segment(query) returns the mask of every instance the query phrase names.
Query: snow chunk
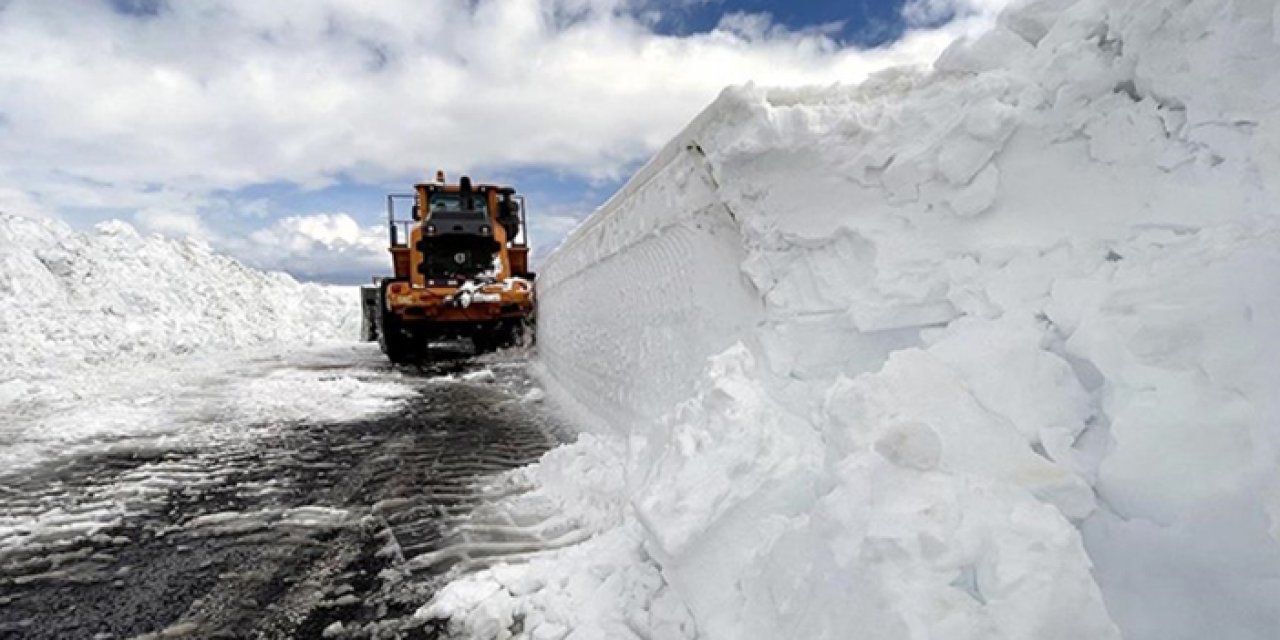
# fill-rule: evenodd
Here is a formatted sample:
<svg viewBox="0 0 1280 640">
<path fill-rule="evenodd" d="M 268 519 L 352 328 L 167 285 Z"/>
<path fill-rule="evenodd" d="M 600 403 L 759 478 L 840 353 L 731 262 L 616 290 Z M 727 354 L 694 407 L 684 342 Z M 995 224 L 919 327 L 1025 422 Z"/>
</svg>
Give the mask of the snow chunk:
<svg viewBox="0 0 1280 640">
<path fill-rule="evenodd" d="M 1275 2 L 1026 0 L 1012 3 L 988 34 L 950 46 L 931 72 L 893 69 L 858 85 L 776 91 L 752 86 L 728 89 L 546 260 L 539 277 L 539 356 L 549 399 L 579 408 L 584 426 L 619 444 L 627 482 L 614 489 L 611 534 L 636 536 L 646 555 L 634 567 L 660 568 L 664 597 L 682 603 L 702 637 L 1051 638 L 1178 637 L 1268 638 L 1280 624 L 1280 425 L 1276 287 L 1280 267 L 1280 43 Z M 546 574 L 596 585 L 593 563 L 585 562 Z M 572 481 L 546 491 L 576 493 Z"/>
</svg>

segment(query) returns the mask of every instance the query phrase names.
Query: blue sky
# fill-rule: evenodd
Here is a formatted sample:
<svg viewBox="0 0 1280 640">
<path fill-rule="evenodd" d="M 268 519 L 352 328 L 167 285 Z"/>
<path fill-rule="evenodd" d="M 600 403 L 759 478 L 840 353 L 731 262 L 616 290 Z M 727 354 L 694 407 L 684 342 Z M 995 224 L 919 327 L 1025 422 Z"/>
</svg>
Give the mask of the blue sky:
<svg viewBox="0 0 1280 640">
<path fill-rule="evenodd" d="M 877 46 L 896 39 L 901 36 L 906 27 L 902 12 L 904 0 L 864 0 L 793 2 L 778 0 L 736 0 L 736 1 L 692 3 L 670 9 L 656 27 L 659 32 L 681 35 L 714 29 L 724 14 L 733 12 L 768 13 L 775 23 L 796 30 L 838 24 L 840 28 L 831 33 L 838 41 L 865 46 Z"/>
<path fill-rule="evenodd" d="M 752 81 L 766 85 L 853 82 L 893 62 L 927 63 L 950 38 L 946 24 L 955 12 L 970 13 L 998 0 L 922 0 L 815 2 L 764 0 L 392 0 L 374 5 L 357 0 L 269 3 L 252 0 L 66 0 L 12 0 L 0 4 L 0 154 L 0 210 L 61 218 L 81 229 L 108 218 L 124 218 L 146 232 L 198 238 L 255 266 L 289 271 L 300 278 L 340 282 L 363 281 L 386 265 L 382 220 L 385 192 L 402 190 L 436 170 L 515 185 L 529 197 L 535 256 L 543 256 L 726 85 Z"/>
</svg>

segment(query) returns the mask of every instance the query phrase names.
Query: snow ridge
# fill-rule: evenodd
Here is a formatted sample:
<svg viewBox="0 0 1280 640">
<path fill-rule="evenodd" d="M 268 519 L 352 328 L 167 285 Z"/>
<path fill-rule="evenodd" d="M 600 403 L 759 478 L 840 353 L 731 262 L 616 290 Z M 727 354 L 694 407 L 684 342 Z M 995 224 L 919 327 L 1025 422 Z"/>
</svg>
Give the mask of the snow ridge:
<svg viewBox="0 0 1280 640">
<path fill-rule="evenodd" d="M 247 425 L 298 420 L 342 420 L 392 409 L 412 391 L 396 383 L 365 380 L 338 372 L 332 365 L 378 356 L 352 343 L 359 319 L 358 298 L 353 289 L 298 283 L 287 275 L 253 270 L 196 242 L 142 236 L 122 221 L 105 222 L 87 233 L 77 233 L 61 222 L 0 213 L 0 420 L 0 473 L 16 473 L 48 459 L 107 446 L 144 446 L 148 438 L 197 440 L 240 436 Z"/>
<path fill-rule="evenodd" d="M 101 223 L 91 232 L 78 234 L 61 222 L 0 213 L 0 334 L 0 381 L 79 366 L 149 360 L 170 355 L 270 344 L 304 343 L 354 337 L 359 316 L 354 292 L 312 284 L 300 284 L 284 273 L 262 273 L 216 253 L 201 243 L 143 236 L 123 221 Z"/>
<path fill-rule="evenodd" d="M 604 629 L 602 637 L 711 638 L 1270 638 L 1280 619 L 1280 367 L 1280 208 L 1280 10 L 1274 2 L 1185 0 L 1033 0 L 1012 5 L 988 34 L 952 45 L 930 70 L 890 69 L 861 85 L 802 90 L 729 88 L 548 260 L 539 274 L 539 355 L 550 395 L 583 410 L 594 437 L 571 446 L 621 458 L 623 517 L 591 554 L 564 555 L 529 569 L 481 573 L 447 590 L 431 613 L 503 638 L 510 628 L 491 621 L 525 619 L 528 637 L 566 637 L 570 628 Z M 638 564 L 660 571 L 661 583 L 606 593 L 587 607 L 573 585 L 628 583 Z M 540 609 L 565 600 L 576 608 L 551 615 Z M 582 484 L 610 486 L 601 473 L 586 473 Z M 561 489 L 568 512 L 587 508 Z"/>
</svg>

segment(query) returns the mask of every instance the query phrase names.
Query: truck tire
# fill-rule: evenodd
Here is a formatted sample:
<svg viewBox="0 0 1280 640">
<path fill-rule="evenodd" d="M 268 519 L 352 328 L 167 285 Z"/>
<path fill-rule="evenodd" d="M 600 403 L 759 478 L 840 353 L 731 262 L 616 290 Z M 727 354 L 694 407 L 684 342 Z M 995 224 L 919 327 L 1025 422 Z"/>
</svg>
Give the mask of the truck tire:
<svg viewBox="0 0 1280 640">
<path fill-rule="evenodd" d="M 388 310 L 386 303 L 386 289 L 389 282 L 384 282 L 379 291 L 375 326 L 376 338 L 382 351 L 393 364 L 403 364 L 411 362 L 416 354 L 410 339 L 404 330 L 397 315 Z"/>
<path fill-rule="evenodd" d="M 476 354 L 478 355 L 506 348 L 525 346 L 525 323 L 518 320 L 513 321 L 503 321 L 495 326 L 479 330 L 472 336 Z"/>
<path fill-rule="evenodd" d="M 476 355 L 481 355 L 495 351 L 502 346 L 500 342 L 499 334 L 497 330 L 490 328 L 484 328 L 475 330 L 471 337 Z"/>
<path fill-rule="evenodd" d="M 379 287 L 363 286 L 360 288 L 361 304 L 361 327 L 360 340 L 364 342 L 372 342 L 378 340 L 378 320 L 377 316 L 379 311 Z"/>
<path fill-rule="evenodd" d="M 518 340 L 517 344 L 529 348 L 536 346 L 537 331 L 536 320 L 536 316 L 531 315 L 520 322 L 517 331 Z"/>
<path fill-rule="evenodd" d="M 503 328 L 500 335 L 502 346 L 507 348 L 514 347 L 524 347 L 525 325 L 524 321 L 517 320 L 507 323 Z"/>
</svg>

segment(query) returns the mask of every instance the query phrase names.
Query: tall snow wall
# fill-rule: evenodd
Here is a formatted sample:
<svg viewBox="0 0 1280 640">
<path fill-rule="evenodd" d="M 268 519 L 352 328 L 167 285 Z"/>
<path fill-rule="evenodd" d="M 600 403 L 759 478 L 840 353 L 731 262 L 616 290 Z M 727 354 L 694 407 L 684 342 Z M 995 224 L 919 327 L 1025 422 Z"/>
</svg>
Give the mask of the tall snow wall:
<svg viewBox="0 0 1280 640">
<path fill-rule="evenodd" d="M 644 527 L 644 546 L 705 637 L 1010 638 L 1266 638 L 1280 627 L 1280 215 L 1280 4 L 1272 1 L 1039 1 L 1016 4 L 981 38 L 952 45 L 929 70 L 891 69 L 858 86 L 803 90 L 729 89 L 551 255 L 539 276 L 539 355 L 546 385 L 564 402 L 578 407 L 588 428 L 623 438 L 629 509 Z"/>
</svg>

